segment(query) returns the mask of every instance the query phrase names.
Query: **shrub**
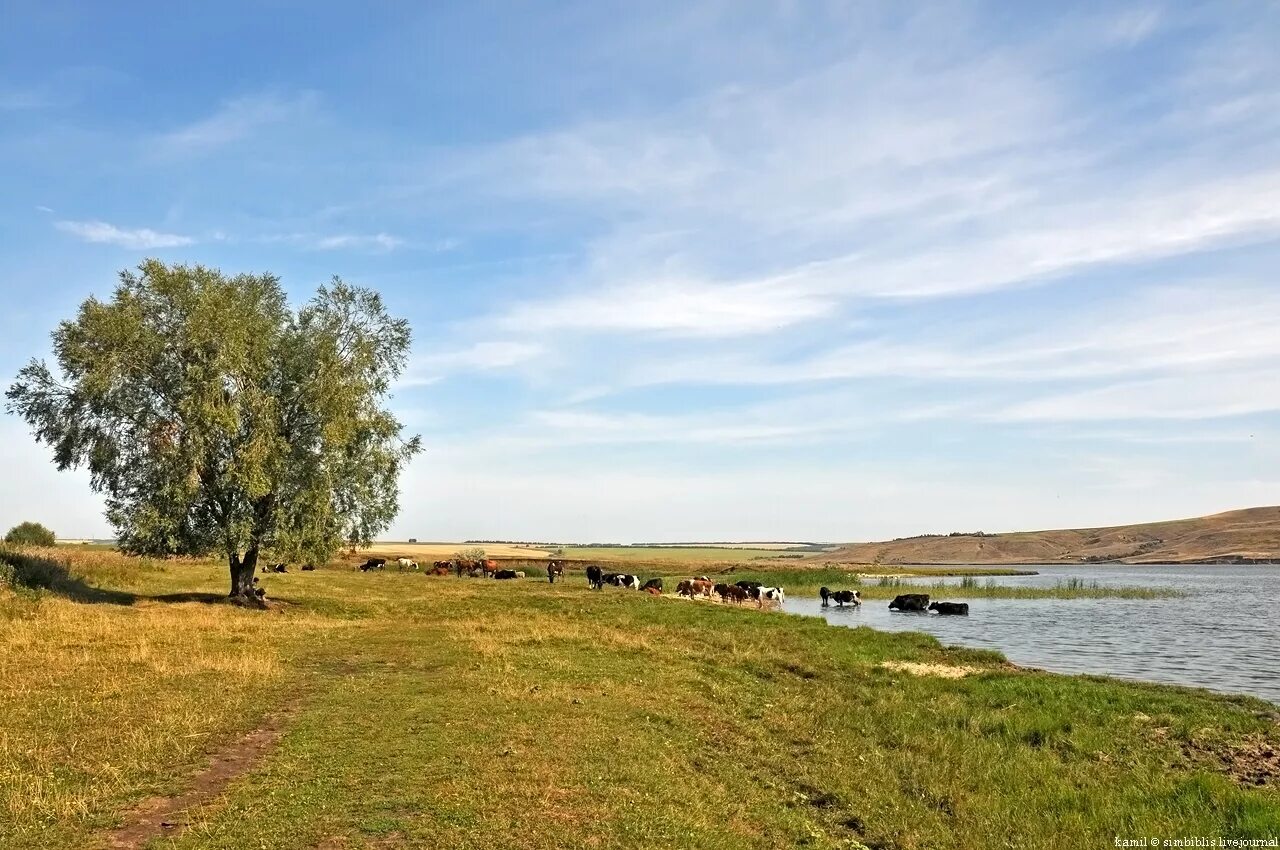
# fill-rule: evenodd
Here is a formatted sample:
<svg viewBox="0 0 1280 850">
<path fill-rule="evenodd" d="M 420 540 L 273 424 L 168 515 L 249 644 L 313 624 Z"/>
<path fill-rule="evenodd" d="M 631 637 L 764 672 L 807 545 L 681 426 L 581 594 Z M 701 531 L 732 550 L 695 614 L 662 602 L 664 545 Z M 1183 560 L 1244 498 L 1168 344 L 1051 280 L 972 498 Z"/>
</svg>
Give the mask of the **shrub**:
<svg viewBox="0 0 1280 850">
<path fill-rule="evenodd" d="M 66 566 L 50 559 L 31 555 L 23 552 L 0 548 L 0 582 L 11 587 L 24 587 L 34 589 L 50 589 L 56 587 L 67 579 L 68 573 Z"/>
<path fill-rule="evenodd" d="M 26 546 L 36 546 L 51 547 L 55 545 L 55 537 L 54 532 L 39 523 L 31 522 L 24 522 L 11 528 L 4 538 L 5 542 L 13 545 Z"/>
<path fill-rule="evenodd" d="M 477 561 L 485 559 L 485 549 L 478 547 L 471 547 L 455 552 L 453 557 L 455 560 L 470 561 Z"/>
</svg>

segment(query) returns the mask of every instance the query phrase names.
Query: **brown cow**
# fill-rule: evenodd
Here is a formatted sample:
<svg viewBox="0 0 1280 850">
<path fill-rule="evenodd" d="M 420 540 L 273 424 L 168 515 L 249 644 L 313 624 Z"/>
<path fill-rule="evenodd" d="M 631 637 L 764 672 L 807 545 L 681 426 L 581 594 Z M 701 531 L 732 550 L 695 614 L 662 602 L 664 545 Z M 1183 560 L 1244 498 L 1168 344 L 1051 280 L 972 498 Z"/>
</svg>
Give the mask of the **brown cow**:
<svg viewBox="0 0 1280 850">
<path fill-rule="evenodd" d="M 714 587 L 713 583 L 707 580 L 695 579 L 691 583 L 692 595 L 710 598 Z"/>
</svg>

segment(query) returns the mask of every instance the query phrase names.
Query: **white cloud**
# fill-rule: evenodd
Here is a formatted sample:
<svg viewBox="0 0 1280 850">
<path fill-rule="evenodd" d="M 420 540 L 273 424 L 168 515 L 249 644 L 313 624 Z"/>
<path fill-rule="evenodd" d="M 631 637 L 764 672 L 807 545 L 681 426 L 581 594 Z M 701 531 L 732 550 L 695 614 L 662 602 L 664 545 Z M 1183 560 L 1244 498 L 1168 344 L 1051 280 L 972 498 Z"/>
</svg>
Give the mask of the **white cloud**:
<svg viewBox="0 0 1280 850">
<path fill-rule="evenodd" d="M 274 93 L 267 93 L 244 96 L 226 101 L 212 115 L 162 135 L 156 141 L 157 151 L 167 155 L 194 154 L 210 151 L 248 138 L 263 128 L 297 121 L 313 113 L 320 99 L 315 92 L 304 92 L 290 97 Z"/>
<path fill-rule="evenodd" d="M 1234 286 L 1210 280 L 1193 285 L 1152 287 L 1065 314 L 1056 306 L 1023 315 L 1017 323 L 1002 316 L 987 321 L 908 326 L 883 335 L 867 335 L 855 342 L 826 341 L 815 353 L 802 358 L 769 359 L 749 350 L 706 357 L 654 355 L 636 363 L 616 386 L 670 383 L 778 384 L 888 377 L 928 380 L 968 379 L 1011 382 L 1041 382 L 1065 379 L 1100 378 L 1177 370 L 1217 371 L 1267 363 L 1280 367 L 1280 292 L 1260 287 Z"/>
<path fill-rule="evenodd" d="M 524 341 L 502 340 L 486 340 L 476 343 L 462 344 L 454 350 L 440 351 L 415 358 L 400 383 L 402 387 L 423 386 L 436 383 L 448 376 L 459 373 L 497 371 L 526 364 L 543 354 L 545 350 L 541 344 Z"/>
<path fill-rule="evenodd" d="M 101 221 L 55 221 L 55 228 L 71 234 L 87 242 L 111 244 L 135 250 L 185 246 L 196 242 L 193 238 L 183 235 L 160 232 L 148 228 L 126 229 Z"/>
<path fill-rule="evenodd" d="M 322 250 L 330 250 L 350 248 L 372 248 L 389 251 L 403 244 L 403 240 L 382 232 L 371 235 L 345 234 L 331 235 L 317 238 L 314 243 L 315 248 Z"/>
<path fill-rule="evenodd" d="M 492 319 L 493 324 L 508 332 L 539 333 L 572 329 L 596 333 L 627 332 L 650 332 L 693 337 L 716 337 L 767 332 L 829 315 L 832 301 L 772 283 L 751 283 L 724 285 L 669 278 L 570 295 L 541 302 L 526 302 L 514 305 Z"/>
<path fill-rule="evenodd" d="M 1222 470 L 1205 475 L 1176 461 L 1127 456 L 1036 465 L 992 464 L 986 459 L 921 457 L 878 461 L 842 454 L 828 455 L 819 463 L 775 460 L 767 455 L 747 465 L 718 469 L 673 459 L 657 461 L 616 452 L 606 464 L 596 458 L 556 452 L 531 453 L 524 444 L 497 446 L 470 441 L 437 447 L 411 466 L 403 481 L 402 513 L 390 535 L 394 539 L 519 539 L 585 542 L 603 540 L 625 542 L 777 539 L 823 541 L 880 540 L 925 532 L 982 529 L 990 532 L 1154 521 L 1271 503 L 1280 481 L 1273 471 L 1241 476 Z"/>
<path fill-rule="evenodd" d="M 1136 7 L 1120 11 L 1104 28 L 1104 36 L 1107 41 L 1130 48 L 1147 39 L 1158 30 L 1164 17 L 1162 11 L 1156 7 Z"/>
<path fill-rule="evenodd" d="M 307 250 L 325 251 L 348 250 L 361 250 L 379 252 L 389 252 L 405 245 L 405 240 L 384 232 L 371 234 L 343 233 L 330 234 L 307 232 L 275 234 L 256 237 L 253 241 L 269 244 L 283 243 L 296 246 Z"/>
<path fill-rule="evenodd" d="M 1261 371 L 1251 371 L 1185 375 L 1119 383 L 1097 388 L 1046 395 L 1032 400 L 1013 404 L 986 417 L 996 421 L 1055 421 L 1059 422 L 1142 419 L 1211 419 L 1280 410 L 1280 370 L 1268 369 Z"/>
</svg>

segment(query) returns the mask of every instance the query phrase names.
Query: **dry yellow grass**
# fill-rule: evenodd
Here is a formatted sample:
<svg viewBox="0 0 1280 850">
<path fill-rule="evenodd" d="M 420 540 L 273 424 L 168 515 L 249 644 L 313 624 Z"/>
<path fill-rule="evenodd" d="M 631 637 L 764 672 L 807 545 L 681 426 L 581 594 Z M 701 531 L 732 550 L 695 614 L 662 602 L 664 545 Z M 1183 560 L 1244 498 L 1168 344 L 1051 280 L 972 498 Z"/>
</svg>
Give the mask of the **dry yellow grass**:
<svg viewBox="0 0 1280 850">
<path fill-rule="evenodd" d="M 951 665 L 932 663 L 897 661 L 885 661 L 880 666 L 884 668 L 908 673 L 919 676 L 936 676 L 951 679 L 962 678 L 973 673 L 980 672 L 978 668 L 960 665 Z"/>
<path fill-rule="evenodd" d="M 157 574 L 135 573 L 139 589 L 132 604 L 88 604 L 48 595 L 36 600 L 4 590 L 0 605 L 0 796 L 0 822 L 35 824 L 92 822 L 117 801 L 137 795 L 139 789 L 162 790 L 165 773 L 200 761 L 207 741 L 255 722 L 262 708 L 281 699 L 290 682 L 286 658 L 298 642 L 320 631 L 343 627 L 341 622 L 297 611 L 249 611 L 197 601 L 179 602 L 151 599 Z M 81 573 L 93 575 L 94 565 L 117 577 L 125 560 L 113 553 L 56 553 Z M 192 566 L 178 581 L 217 576 L 217 569 Z"/>
<path fill-rule="evenodd" d="M 551 549 L 500 544 L 422 543 L 377 542 L 366 549 L 362 549 L 360 553 L 379 556 L 408 557 L 416 559 L 446 559 L 463 550 L 474 548 L 483 549 L 488 557 L 497 558 L 517 558 L 540 559 L 550 557 Z"/>
</svg>

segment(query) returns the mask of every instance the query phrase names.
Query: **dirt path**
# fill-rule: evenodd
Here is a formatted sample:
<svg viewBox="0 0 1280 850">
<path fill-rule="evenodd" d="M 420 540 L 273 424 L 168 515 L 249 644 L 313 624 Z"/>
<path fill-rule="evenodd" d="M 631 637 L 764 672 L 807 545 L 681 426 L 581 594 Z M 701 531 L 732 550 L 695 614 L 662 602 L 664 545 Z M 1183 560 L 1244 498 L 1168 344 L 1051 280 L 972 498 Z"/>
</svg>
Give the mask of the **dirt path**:
<svg viewBox="0 0 1280 850">
<path fill-rule="evenodd" d="M 157 836 L 177 836 L 189 825 L 186 812 L 214 799 L 234 780 L 255 768 L 275 746 L 283 734 L 288 723 L 297 712 L 297 705 L 292 705 L 271 715 L 265 724 L 243 735 L 224 748 L 212 754 L 208 766 L 193 777 L 187 790 L 175 796 L 158 796 L 144 800 L 126 814 L 123 824 L 108 834 L 105 846 L 114 850 L 137 850 Z"/>
</svg>

